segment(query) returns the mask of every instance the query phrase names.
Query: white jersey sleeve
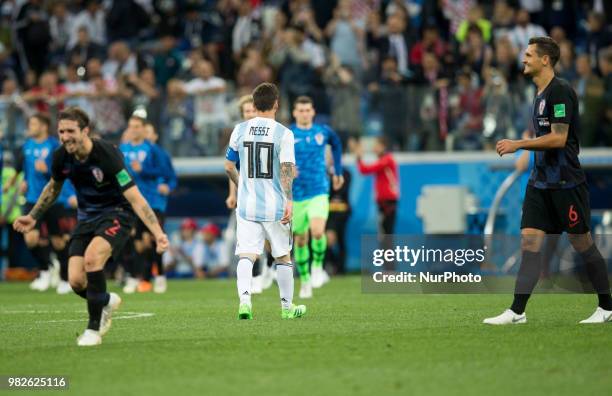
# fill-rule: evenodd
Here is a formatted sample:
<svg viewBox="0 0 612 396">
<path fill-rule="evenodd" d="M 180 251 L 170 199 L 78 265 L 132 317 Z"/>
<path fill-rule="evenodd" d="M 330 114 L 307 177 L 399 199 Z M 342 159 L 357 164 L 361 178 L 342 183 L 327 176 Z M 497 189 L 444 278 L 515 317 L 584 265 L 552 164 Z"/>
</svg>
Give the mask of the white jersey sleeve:
<svg viewBox="0 0 612 396">
<path fill-rule="evenodd" d="M 279 157 L 280 163 L 286 163 L 286 162 L 295 164 L 294 139 L 293 132 L 287 129 L 286 128 L 280 143 L 280 152 Z"/>
<path fill-rule="evenodd" d="M 235 126 L 231 134 L 229 142 L 229 146 L 232 150 L 237 151 L 238 151 L 238 134 L 239 136 L 238 130 L 238 126 Z"/>
</svg>

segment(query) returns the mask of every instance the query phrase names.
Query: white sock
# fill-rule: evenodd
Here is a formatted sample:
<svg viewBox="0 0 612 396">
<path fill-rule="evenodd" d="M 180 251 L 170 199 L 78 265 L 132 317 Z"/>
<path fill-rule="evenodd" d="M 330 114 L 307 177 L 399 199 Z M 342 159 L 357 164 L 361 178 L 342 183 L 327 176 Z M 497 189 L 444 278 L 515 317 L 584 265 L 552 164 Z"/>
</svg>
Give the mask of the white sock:
<svg viewBox="0 0 612 396">
<path fill-rule="evenodd" d="M 281 301 L 281 305 L 283 309 L 287 309 L 291 308 L 292 304 L 292 299 L 294 290 L 294 286 L 293 267 L 291 263 L 277 263 L 277 281 L 279 288 L 280 297 Z"/>
<path fill-rule="evenodd" d="M 251 287 L 252 279 L 253 263 L 250 259 L 246 258 L 240 258 L 237 267 L 237 285 L 238 295 L 240 299 L 240 304 L 244 303 L 251 304 Z"/>
</svg>

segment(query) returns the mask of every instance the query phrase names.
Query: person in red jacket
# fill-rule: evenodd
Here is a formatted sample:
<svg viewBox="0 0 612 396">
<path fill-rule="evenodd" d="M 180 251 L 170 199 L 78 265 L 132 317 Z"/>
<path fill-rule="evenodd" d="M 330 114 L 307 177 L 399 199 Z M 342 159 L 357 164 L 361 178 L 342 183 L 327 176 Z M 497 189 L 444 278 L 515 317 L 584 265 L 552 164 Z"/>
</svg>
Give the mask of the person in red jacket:
<svg viewBox="0 0 612 396">
<path fill-rule="evenodd" d="M 376 200 L 381 218 L 381 226 L 383 234 L 393 234 L 395 226 L 397 204 L 399 197 L 399 182 L 397 165 L 392 155 L 388 150 L 388 144 L 385 137 L 381 136 L 376 139 L 373 149 L 378 158 L 376 162 L 369 164 L 365 164 L 362 160 L 363 151 L 361 146 L 358 142 L 354 146 L 354 153 L 356 156 L 358 168 L 361 174 L 375 174 L 375 179 Z"/>
</svg>

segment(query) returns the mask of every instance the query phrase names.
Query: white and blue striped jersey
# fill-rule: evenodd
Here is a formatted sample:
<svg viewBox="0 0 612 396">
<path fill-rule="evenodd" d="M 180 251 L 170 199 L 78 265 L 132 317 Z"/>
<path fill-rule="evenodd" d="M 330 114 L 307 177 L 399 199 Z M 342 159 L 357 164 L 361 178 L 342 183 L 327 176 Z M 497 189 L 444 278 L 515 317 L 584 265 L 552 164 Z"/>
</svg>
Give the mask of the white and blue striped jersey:
<svg viewBox="0 0 612 396">
<path fill-rule="evenodd" d="M 281 163 L 295 163 L 293 132 L 275 120 L 261 117 L 256 117 L 235 126 L 231 135 L 226 157 L 230 161 L 240 161 L 240 175 L 237 193 L 237 215 L 244 219 L 252 221 L 279 221 L 283 216 L 286 199 L 281 185 L 280 168 Z"/>
</svg>

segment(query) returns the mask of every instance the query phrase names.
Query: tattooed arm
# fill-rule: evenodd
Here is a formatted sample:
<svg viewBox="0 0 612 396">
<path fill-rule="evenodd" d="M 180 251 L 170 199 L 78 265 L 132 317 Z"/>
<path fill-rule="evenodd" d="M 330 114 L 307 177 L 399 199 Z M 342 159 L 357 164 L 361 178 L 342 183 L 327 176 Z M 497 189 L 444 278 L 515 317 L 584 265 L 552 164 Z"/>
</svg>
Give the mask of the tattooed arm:
<svg viewBox="0 0 612 396">
<path fill-rule="evenodd" d="M 63 181 L 55 181 L 52 177 L 44 188 L 40 196 L 35 205 L 32 209 L 29 214 L 34 220 L 39 220 L 42 216 L 48 209 L 56 200 L 60 193 L 63 185 Z"/>
<path fill-rule="evenodd" d="M 238 186 L 239 180 L 239 174 L 236 168 L 236 163 L 232 161 L 228 160 L 225 160 L 225 164 L 224 166 L 226 173 L 231 181 L 237 186 Z"/>
<path fill-rule="evenodd" d="M 286 201 L 284 213 L 281 219 L 281 224 L 286 224 L 290 222 L 292 218 L 292 209 L 293 201 L 292 186 L 294 175 L 294 164 L 289 162 L 282 162 L 281 165 L 280 177 L 281 179 L 281 186 L 285 194 Z"/>
<path fill-rule="evenodd" d="M 138 216 L 151 232 L 154 236 L 156 240 L 158 254 L 168 249 L 168 239 L 161 227 L 155 214 L 136 186 L 133 186 L 123 192 L 126 199 L 127 199 Z"/>
<path fill-rule="evenodd" d="M 503 139 L 497 143 L 497 151 L 499 155 L 502 155 L 515 152 L 519 149 L 522 149 L 534 151 L 540 151 L 563 148 L 566 143 L 568 135 L 569 125 L 561 123 L 551 123 L 551 132 L 536 138 L 531 139 L 513 140 Z"/>
<path fill-rule="evenodd" d="M 50 180 L 44 188 L 39 198 L 29 214 L 19 217 L 14 221 L 13 226 L 17 232 L 26 233 L 34 229 L 36 223 L 56 200 L 61 191 L 63 185 L 63 181 L 57 181 L 52 178 Z"/>
<path fill-rule="evenodd" d="M 281 164 L 281 176 L 280 174 L 281 181 L 281 185 L 288 201 L 293 201 L 292 186 L 294 175 L 294 164 L 286 162 Z"/>
</svg>

